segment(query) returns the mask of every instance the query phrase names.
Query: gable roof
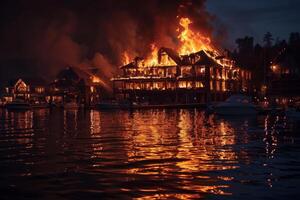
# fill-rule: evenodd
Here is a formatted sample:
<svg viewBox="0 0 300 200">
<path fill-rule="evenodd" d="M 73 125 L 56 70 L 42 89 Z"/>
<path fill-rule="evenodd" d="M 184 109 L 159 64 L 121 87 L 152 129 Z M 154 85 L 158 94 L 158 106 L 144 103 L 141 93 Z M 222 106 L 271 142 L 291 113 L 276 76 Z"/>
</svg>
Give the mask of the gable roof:
<svg viewBox="0 0 300 200">
<path fill-rule="evenodd" d="M 20 80 L 21 80 L 26 84 L 32 87 L 42 86 L 43 87 L 47 85 L 47 83 L 44 79 L 35 77 L 26 78 L 26 77 L 24 78 L 19 78 L 10 80 L 8 86 L 12 87 L 15 86 L 16 83 Z"/>
<path fill-rule="evenodd" d="M 163 47 L 159 50 L 158 55 L 158 60 L 160 63 L 162 56 L 162 54 L 165 53 L 178 65 L 182 65 L 183 63 L 182 64 L 182 59 L 176 51 L 172 49 L 168 48 L 165 48 Z"/>
<path fill-rule="evenodd" d="M 69 67 L 65 69 L 60 71 L 58 74 L 56 78 L 59 79 L 65 79 L 70 80 L 77 81 L 79 80 L 79 76 L 75 71 L 73 67 Z"/>
<path fill-rule="evenodd" d="M 202 51 L 195 53 L 201 57 L 201 59 L 194 64 L 201 65 L 206 65 L 213 66 L 211 65 L 218 66 L 222 66 L 217 62 L 216 58 L 211 57 L 208 53 L 205 52 L 207 51 L 202 50 Z"/>
</svg>

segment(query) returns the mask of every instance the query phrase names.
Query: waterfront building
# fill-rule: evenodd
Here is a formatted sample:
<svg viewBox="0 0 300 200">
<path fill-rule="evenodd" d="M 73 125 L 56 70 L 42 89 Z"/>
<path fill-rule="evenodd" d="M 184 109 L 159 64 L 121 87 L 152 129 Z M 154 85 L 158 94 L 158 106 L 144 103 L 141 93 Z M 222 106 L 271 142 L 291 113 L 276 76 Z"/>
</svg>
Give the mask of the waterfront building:
<svg viewBox="0 0 300 200">
<path fill-rule="evenodd" d="M 11 80 L 7 86 L 4 89 L 2 97 L 2 102 L 6 103 L 11 102 L 15 100 L 20 100 L 25 101 L 29 103 L 39 103 L 44 102 L 46 101 L 47 91 L 47 85 L 46 81 L 40 78 L 19 78 L 17 79 Z"/>
<path fill-rule="evenodd" d="M 282 52 L 281 52 L 271 64 L 268 76 L 269 83 L 268 84 L 268 96 L 269 96 L 278 103 L 283 105 L 292 104 L 295 102 L 300 101 L 300 69 L 297 63 L 297 59 L 294 55 L 289 49 L 286 49 Z"/>
<path fill-rule="evenodd" d="M 154 104 L 164 104 L 173 103 L 180 104 L 207 103 L 211 101 L 222 101 L 231 94 L 240 92 L 249 93 L 251 90 L 251 72 L 236 66 L 234 61 L 225 56 L 216 55 L 214 52 L 202 50 L 198 52 L 187 55 L 180 55 L 172 49 L 166 48 L 162 48 L 158 51 L 157 58 L 157 62 L 150 63 L 141 58 L 135 58 L 133 62 L 120 67 L 122 74 L 112 79 L 113 85 L 113 89 L 116 99 L 121 100 L 125 99 L 134 102 Z"/>
<path fill-rule="evenodd" d="M 95 75 L 86 71 L 84 71 L 74 67 L 68 67 L 68 68 L 61 70 L 56 77 L 54 81 L 50 84 L 49 91 L 49 97 L 48 101 L 55 104 L 63 104 L 69 102 L 75 102 L 81 104 L 87 105 L 88 106 L 96 104 L 100 100 L 100 96 L 102 88 L 100 83 L 100 79 Z"/>
</svg>

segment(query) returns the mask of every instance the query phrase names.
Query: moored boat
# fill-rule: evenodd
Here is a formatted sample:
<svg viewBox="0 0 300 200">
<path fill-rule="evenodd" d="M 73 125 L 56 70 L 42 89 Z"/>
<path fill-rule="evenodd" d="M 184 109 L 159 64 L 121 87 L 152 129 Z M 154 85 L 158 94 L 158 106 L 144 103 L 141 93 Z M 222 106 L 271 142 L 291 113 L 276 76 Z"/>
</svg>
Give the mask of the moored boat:
<svg viewBox="0 0 300 200">
<path fill-rule="evenodd" d="M 215 113 L 219 115 L 254 115 L 258 113 L 257 108 L 252 102 L 250 97 L 242 95 L 234 95 L 230 97 L 224 102 L 217 104 L 214 108 Z"/>
</svg>

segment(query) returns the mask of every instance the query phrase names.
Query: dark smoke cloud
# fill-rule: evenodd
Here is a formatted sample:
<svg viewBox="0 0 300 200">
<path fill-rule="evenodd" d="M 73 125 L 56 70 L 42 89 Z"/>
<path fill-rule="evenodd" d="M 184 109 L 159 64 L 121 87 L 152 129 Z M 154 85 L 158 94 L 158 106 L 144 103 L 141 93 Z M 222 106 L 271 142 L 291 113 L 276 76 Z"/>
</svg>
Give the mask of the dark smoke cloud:
<svg viewBox="0 0 300 200">
<path fill-rule="evenodd" d="M 191 17 L 194 23 L 192 27 L 209 35 L 213 32 L 211 26 L 213 18 L 205 11 L 205 0 L 10 0 L 1 2 L 0 15 L 0 50 L 1 72 L 8 70 L 8 66 L 15 63 L 14 70 L 26 72 L 28 68 L 47 77 L 53 77 L 59 70 L 67 66 L 75 66 L 83 68 L 98 67 L 104 79 L 108 80 L 116 71 L 121 62 L 122 53 L 126 51 L 132 55 L 145 56 L 150 49 L 150 44 L 154 42 L 158 45 L 174 48 L 178 43 L 176 30 L 178 26 L 178 15 Z M 27 63 L 24 69 L 21 63 Z M 10 63 L 9 65 L 2 63 Z"/>
</svg>

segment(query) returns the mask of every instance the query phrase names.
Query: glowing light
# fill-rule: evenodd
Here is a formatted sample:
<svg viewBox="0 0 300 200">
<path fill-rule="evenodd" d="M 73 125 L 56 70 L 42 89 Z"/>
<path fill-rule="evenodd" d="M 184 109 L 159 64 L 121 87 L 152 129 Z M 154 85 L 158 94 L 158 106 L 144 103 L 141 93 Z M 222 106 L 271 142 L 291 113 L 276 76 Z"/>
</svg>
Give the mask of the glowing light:
<svg viewBox="0 0 300 200">
<path fill-rule="evenodd" d="M 194 31 L 190 29 L 190 26 L 193 22 L 188 18 L 180 18 L 178 28 L 175 30 L 179 33 L 178 37 L 179 41 L 179 45 L 176 49 L 180 55 L 187 55 L 198 52 L 202 50 L 217 52 L 211 45 L 211 39 L 198 32 L 194 32 Z M 150 46 L 150 53 L 142 63 L 139 67 L 152 66 L 169 66 L 176 65 L 176 63 L 166 55 L 162 55 L 159 63 L 158 58 L 159 49 L 156 43 L 152 43 Z M 129 64 L 131 59 L 133 56 L 129 55 L 126 50 L 122 55 L 122 61 L 123 65 Z"/>
<path fill-rule="evenodd" d="M 122 64 L 125 65 L 129 64 L 131 59 L 130 58 L 128 53 L 127 52 L 126 50 L 122 55 Z"/>
<path fill-rule="evenodd" d="M 276 65 L 272 65 L 271 68 L 272 71 L 275 72 L 280 68 Z"/>
<path fill-rule="evenodd" d="M 178 35 L 178 39 L 180 39 L 181 43 L 182 43 L 178 50 L 180 55 L 185 55 L 197 52 L 201 50 L 213 50 L 213 48 L 211 46 L 211 41 L 209 37 L 206 37 L 201 34 L 198 31 L 197 33 L 193 32 L 190 28 L 190 26 L 193 22 L 188 18 L 182 18 L 178 21 L 182 29 L 183 27 L 183 31 Z"/>
<path fill-rule="evenodd" d="M 158 48 L 155 43 L 154 43 L 150 45 L 151 49 L 151 52 L 147 59 L 144 62 L 145 66 L 155 66 L 159 65 L 158 60 Z"/>
<path fill-rule="evenodd" d="M 96 76 L 92 76 L 91 78 L 93 83 L 101 83 L 102 82 L 100 78 Z"/>
</svg>

